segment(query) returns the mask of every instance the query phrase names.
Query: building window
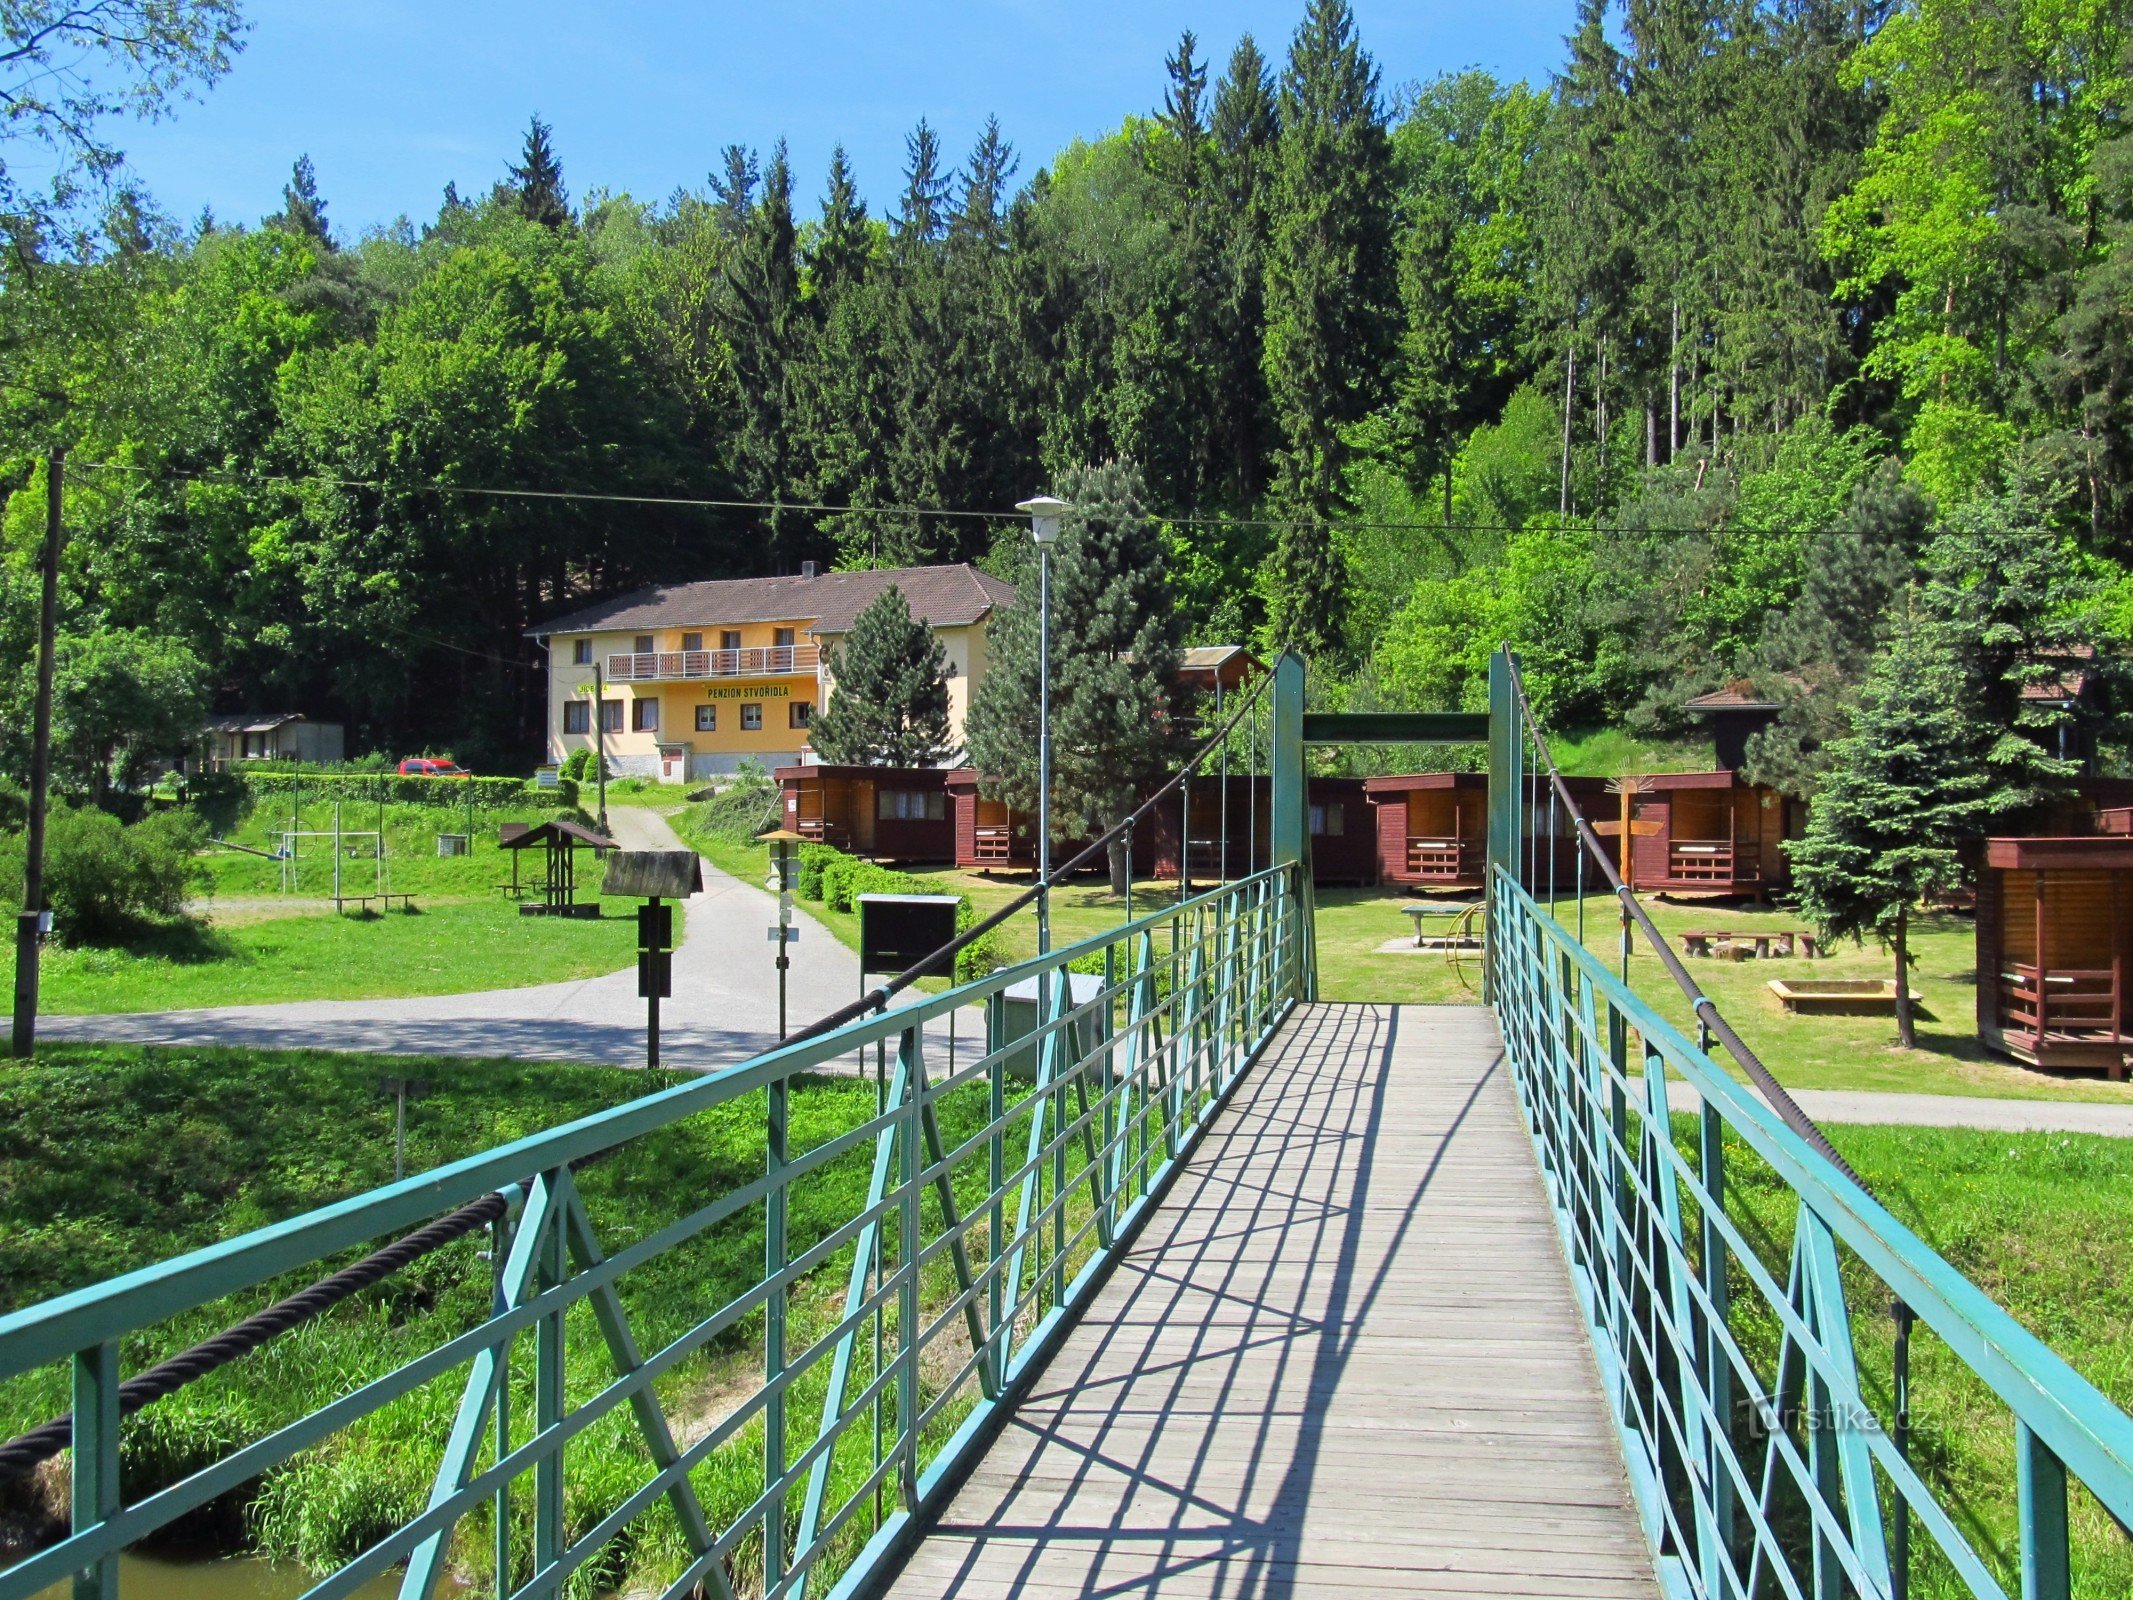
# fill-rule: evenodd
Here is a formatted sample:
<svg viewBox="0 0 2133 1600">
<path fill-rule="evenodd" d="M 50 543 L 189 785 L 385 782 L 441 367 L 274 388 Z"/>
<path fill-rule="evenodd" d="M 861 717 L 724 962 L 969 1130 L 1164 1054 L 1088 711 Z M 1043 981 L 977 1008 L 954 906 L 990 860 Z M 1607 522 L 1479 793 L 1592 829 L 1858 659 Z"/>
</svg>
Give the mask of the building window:
<svg viewBox="0 0 2133 1600">
<path fill-rule="evenodd" d="M 623 701 L 612 698 L 603 700 L 601 708 L 601 726 L 604 732 L 619 733 L 623 730 Z"/>
<path fill-rule="evenodd" d="M 654 635 L 640 635 L 634 637 L 634 653 L 641 654 L 654 654 L 656 642 Z"/>
<path fill-rule="evenodd" d="M 573 665 L 591 665 L 593 658 L 593 641 L 587 637 L 573 641 Z"/>
<path fill-rule="evenodd" d="M 590 732 L 590 707 L 588 701 L 572 700 L 563 705 L 563 730 L 565 734 L 584 734 Z"/>
<path fill-rule="evenodd" d="M 945 816 L 945 793 L 941 790 L 919 791 L 883 789 L 877 792 L 877 816 L 879 820 L 942 820 Z"/>
<path fill-rule="evenodd" d="M 791 648 L 795 642 L 795 629 L 787 627 L 774 629 L 773 648 Z"/>
<path fill-rule="evenodd" d="M 632 728 L 638 732 L 656 732 L 659 727 L 659 702 L 655 699 L 634 699 L 632 703 Z"/>
<path fill-rule="evenodd" d="M 715 732 L 717 728 L 717 708 L 715 704 L 705 704 L 695 707 L 695 729 L 699 732 Z"/>
<path fill-rule="evenodd" d="M 1314 804 L 1309 807 L 1309 829 L 1314 836 L 1342 837 L 1345 832 L 1345 807 L 1337 805 L 1330 806 Z"/>
<path fill-rule="evenodd" d="M 741 725 L 744 730 L 759 730 L 763 727 L 762 716 L 762 706 L 758 703 L 744 703 L 741 709 L 742 720 Z"/>
<path fill-rule="evenodd" d="M 719 649 L 728 651 L 741 649 L 741 634 L 739 630 L 721 630 Z"/>
<path fill-rule="evenodd" d="M 810 726 L 814 709 L 812 701 L 796 700 L 789 703 L 789 726 L 794 729 L 804 730 Z"/>
<path fill-rule="evenodd" d="M 681 647 L 684 652 L 701 652 L 703 648 L 703 634 L 699 632 L 683 633 L 681 641 Z"/>
</svg>

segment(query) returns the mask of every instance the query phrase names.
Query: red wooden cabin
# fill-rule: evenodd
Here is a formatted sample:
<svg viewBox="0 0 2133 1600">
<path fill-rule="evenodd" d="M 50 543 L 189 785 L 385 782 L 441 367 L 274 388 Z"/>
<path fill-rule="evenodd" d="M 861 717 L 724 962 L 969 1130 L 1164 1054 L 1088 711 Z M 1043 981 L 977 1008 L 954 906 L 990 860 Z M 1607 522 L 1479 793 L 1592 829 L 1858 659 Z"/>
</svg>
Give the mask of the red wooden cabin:
<svg viewBox="0 0 2133 1600">
<path fill-rule="evenodd" d="M 945 862 L 956 858 L 956 838 L 946 783 L 950 774 L 942 769 L 805 765 L 779 768 L 774 775 L 783 792 L 784 826 L 804 836 L 878 861 Z"/>
<path fill-rule="evenodd" d="M 1789 883 L 1789 866 L 1783 844 L 1804 833 L 1805 807 L 1772 787 L 1751 784 L 1732 771 L 1648 774 L 1620 782 L 1635 785 L 1630 798 L 1632 887 L 1646 892 L 1699 897 L 1765 897 Z"/>
<path fill-rule="evenodd" d="M 1373 813 L 1377 882 L 1472 894 L 1484 888 L 1487 839 L 1488 775 L 1476 772 L 1439 772 L 1372 777 L 1363 782 Z M 1546 844 L 1549 787 L 1543 779 L 1528 779 L 1531 803 L 1524 814 L 1541 829 L 1544 843 L 1537 855 L 1530 846 L 1521 850 L 1521 863 L 1537 863 L 1542 884 L 1547 881 L 1550 853 Z M 1567 778 L 1564 783 L 1589 821 L 1609 820 L 1612 802 L 1601 779 Z M 1574 827 L 1567 815 L 1559 812 L 1553 863 L 1559 886 L 1574 884 L 1577 869 Z"/>
<path fill-rule="evenodd" d="M 2070 837 L 1998 838 L 1988 840 L 1977 891 L 1977 1016 L 1979 1036 L 1986 1045 L 2038 1067 L 2104 1069 L 2112 1079 L 2123 1079 L 2132 1042 L 2126 1028 L 2126 975 L 2133 948 L 2133 836 L 2108 834 Z"/>
</svg>

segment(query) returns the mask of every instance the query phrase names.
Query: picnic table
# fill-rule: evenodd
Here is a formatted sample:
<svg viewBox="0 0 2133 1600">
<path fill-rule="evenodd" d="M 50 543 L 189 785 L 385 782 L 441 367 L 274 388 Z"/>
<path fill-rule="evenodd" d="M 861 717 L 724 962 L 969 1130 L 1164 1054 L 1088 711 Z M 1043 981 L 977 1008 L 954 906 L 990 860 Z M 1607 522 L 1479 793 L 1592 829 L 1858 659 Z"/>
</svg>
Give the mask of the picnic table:
<svg viewBox="0 0 2133 1600">
<path fill-rule="evenodd" d="M 1455 902 L 1419 901 L 1403 905 L 1401 909 L 1414 922 L 1415 934 L 1414 943 L 1416 948 L 1428 948 L 1429 935 L 1424 931 L 1427 919 L 1455 919 L 1478 909 L 1478 902 Z M 1450 936 L 1446 934 L 1436 936 L 1441 939 Z"/>
<path fill-rule="evenodd" d="M 336 913 L 345 912 L 346 906 L 355 905 L 367 913 L 373 902 L 381 903 L 384 909 L 391 910 L 394 901 L 402 902 L 403 909 L 410 911 L 414 910 L 412 893 L 398 891 L 364 894 L 346 894 L 334 898 Z"/>
<path fill-rule="evenodd" d="M 1815 936 L 1807 930 L 1702 930 L 1684 932 L 1681 936 L 1685 954 L 1694 957 L 1718 955 L 1731 959 L 1790 957 L 1797 953 L 1811 960 L 1817 953 Z"/>
</svg>

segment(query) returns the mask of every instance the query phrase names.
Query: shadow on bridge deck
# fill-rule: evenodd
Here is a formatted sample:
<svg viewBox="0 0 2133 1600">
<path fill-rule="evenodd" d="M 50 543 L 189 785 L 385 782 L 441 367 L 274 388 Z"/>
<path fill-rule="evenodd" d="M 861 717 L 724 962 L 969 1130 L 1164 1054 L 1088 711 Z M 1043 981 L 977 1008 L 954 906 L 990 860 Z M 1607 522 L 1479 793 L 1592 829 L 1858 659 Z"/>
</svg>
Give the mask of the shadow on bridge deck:
<svg viewBox="0 0 2133 1600">
<path fill-rule="evenodd" d="M 1650 1597 L 1658 1591 L 1491 1014 L 1478 1008 L 1313 1005 L 1299 1011 L 1215 1126 L 1166 1201 L 890 1589 L 895 1596 L 1386 1594 Z"/>
</svg>

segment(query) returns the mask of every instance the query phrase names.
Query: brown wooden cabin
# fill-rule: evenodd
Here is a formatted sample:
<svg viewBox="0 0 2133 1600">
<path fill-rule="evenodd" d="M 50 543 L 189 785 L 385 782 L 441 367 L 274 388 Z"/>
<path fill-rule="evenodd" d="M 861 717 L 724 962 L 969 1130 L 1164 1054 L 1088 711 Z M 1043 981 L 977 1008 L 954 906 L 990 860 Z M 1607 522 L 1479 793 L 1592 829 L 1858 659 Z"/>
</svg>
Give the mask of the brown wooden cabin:
<svg viewBox="0 0 2133 1600">
<path fill-rule="evenodd" d="M 1631 808 L 1632 823 L 1648 827 L 1633 833 L 1631 886 L 1640 891 L 1681 896 L 1764 898 L 1789 883 L 1789 865 L 1783 843 L 1804 833 L 1806 808 L 1772 787 L 1751 784 L 1733 771 L 1651 774 L 1637 777 Z"/>
<path fill-rule="evenodd" d="M 1227 855 L 1224 859 L 1225 783 L 1220 776 L 1194 778 L 1191 786 L 1189 831 L 1191 876 L 1195 882 L 1212 883 L 1221 877 L 1240 878 L 1269 863 L 1271 832 L 1271 782 L 1267 777 L 1232 774 L 1226 781 Z M 1322 884 L 1371 885 L 1377 881 L 1372 821 L 1362 779 L 1311 776 L 1306 783 L 1313 881 Z M 1184 802 L 1174 794 L 1157 807 L 1135 838 L 1136 869 L 1160 879 L 1178 876 L 1178 832 Z"/>
<path fill-rule="evenodd" d="M 1477 772 L 1440 772 L 1372 777 L 1363 783 L 1373 814 L 1377 881 L 1448 892 L 1477 893 L 1486 886 L 1488 775 Z M 1529 846 L 1521 851 L 1522 870 L 1531 865 L 1544 886 L 1552 863 L 1559 888 L 1575 884 L 1578 849 L 1572 822 L 1558 810 L 1557 835 L 1552 850 L 1546 843 L 1549 786 L 1543 778 L 1529 778 L 1528 823 L 1540 829 L 1543 842 L 1538 854 Z M 1591 822 L 1610 820 L 1613 802 L 1602 779 L 1565 778 L 1566 788 Z"/>
<path fill-rule="evenodd" d="M 784 825 L 802 836 L 872 859 L 937 863 L 957 859 L 955 824 L 946 787 L 950 773 L 944 769 L 806 765 L 778 768 L 774 775 L 783 792 Z"/>
<path fill-rule="evenodd" d="M 2123 834 L 1989 839 L 1978 883 L 1976 933 L 1978 1035 L 1985 1044 L 2032 1065 L 2049 1068 L 2103 1069 L 2115 1080 L 2123 1079 L 2133 1039 L 2127 1033 L 2126 976 L 2133 949 L 2133 838 Z"/>
</svg>

